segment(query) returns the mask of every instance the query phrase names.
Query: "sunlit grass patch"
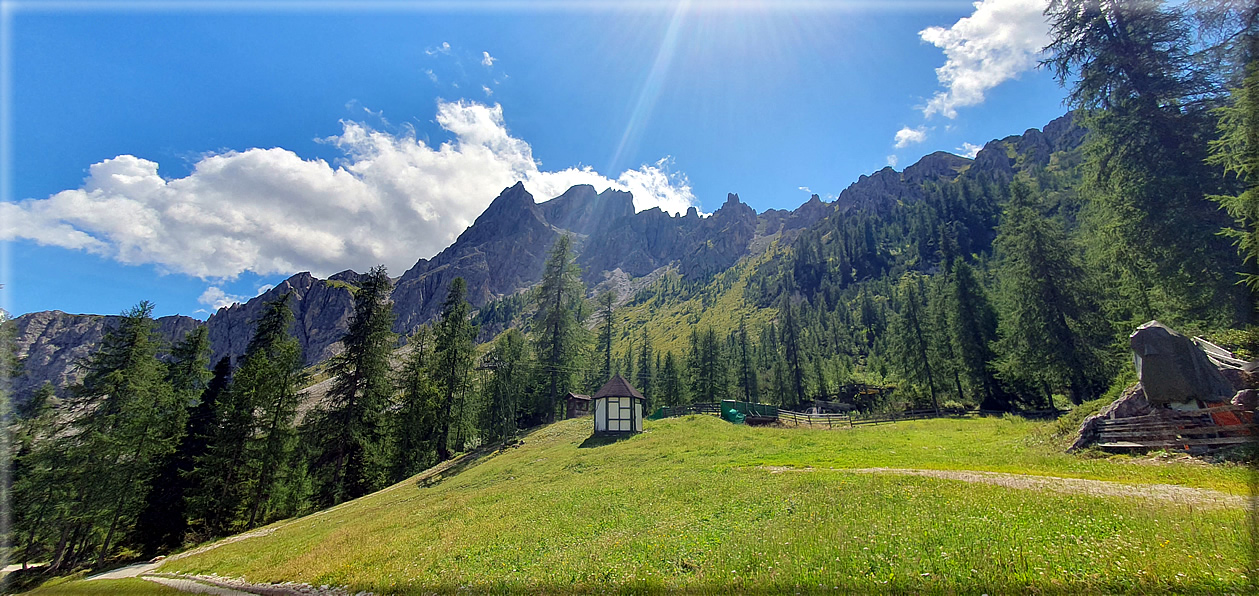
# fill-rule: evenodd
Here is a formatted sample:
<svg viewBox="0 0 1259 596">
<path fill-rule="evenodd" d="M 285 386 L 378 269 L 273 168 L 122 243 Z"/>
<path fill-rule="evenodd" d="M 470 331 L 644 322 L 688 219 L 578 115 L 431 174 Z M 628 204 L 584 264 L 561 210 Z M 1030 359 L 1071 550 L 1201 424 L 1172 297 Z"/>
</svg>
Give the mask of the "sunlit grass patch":
<svg viewBox="0 0 1259 596">
<path fill-rule="evenodd" d="M 1245 591 L 1244 509 L 1016 489 L 932 478 L 844 472 L 843 468 L 900 467 L 1017 472 L 1142 483 L 1165 482 L 1243 492 L 1245 476 L 1240 469 L 1175 464 L 1152 466 L 1063 455 L 1025 440 L 1039 423 L 1004 419 L 935 420 L 832 431 L 737 427 L 708 416 L 650 422 L 644 434 L 593 448 L 579 447 L 590 433 L 590 420 L 567 421 L 536 431 L 519 447 L 504 450 L 435 485 L 422 488 L 412 481 L 327 513 L 292 521 L 266 537 L 245 540 L 163 565 L 162 571 L 244 576 L 253 581 L 295 581 L 346 586 L 380 593 L 470 590 L 536 591 L 666 590 L 735 591 L 1074 591 Z M 813 468 L 811 473 L 774 473 L 777 468 Z"/>
</svg>

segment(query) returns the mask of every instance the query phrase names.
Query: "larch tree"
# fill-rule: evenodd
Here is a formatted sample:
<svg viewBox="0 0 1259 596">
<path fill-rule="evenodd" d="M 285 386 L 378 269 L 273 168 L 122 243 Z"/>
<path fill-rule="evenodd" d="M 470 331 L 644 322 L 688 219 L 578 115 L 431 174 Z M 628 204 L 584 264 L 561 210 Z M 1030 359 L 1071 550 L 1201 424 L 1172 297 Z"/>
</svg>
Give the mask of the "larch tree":
<svg viewBox="0 0 1259 596">
<path fill-rule="evenodd" d="M 1107 382 L 1110 371 L 1103 366 L 1102 351 L 1110 335 L 1089 287 L 1084 269 L 1057 222 L 1042 215 L 1036 207 L 1036 199 L 1027 183 L 1017 179 L 1011 184 L 1012 194 L 995 243 L 1000 296 L 1004 312 L 999 325 L 1000 340 L 996 344 L 1000 353 L 996 367 L 1002 377 L 1023 387 L 1049 390 L 1066 389 L 1075 404 L 1094 398 Z M 1053 406 L 1046 395 L 1046 406 Z"/>
<path fill-rule="evenodd" d="M 536 310 L 533 322 L 533 346 L 538 366 L 541 418 L 546 422 L 555 422 L 560 397 L 571 389 L 573 376 L 578 364 L 584 330 L 580 324 L 584 314 L 584 288 L 579 276 L 579 271 L 573 260 L 571 241 L 569 235 L 560 235 L 553 246 L 544 267 L 542 280 L 535 294 Z"/>
<path fill-rule="evenodd" d="M 392 283 L 383 265 L 371 269 L 361 280 L 354 294 L 354 307 L 345 336 L 341 340 L 343 351 L 332 359 L 329 368 L 334 380 L 328 395 L 328 408 L 318 415 L 327 424 L 328 440 L 322 447 L 318 460 L 320 466 L 330 468 L 320 499 L 325 504 L 335 504 L 364 495 L 382 486 L 387 478 L 388 458 L 384 412 L 391 404 L 393 389 L 389 359 L 397 340 L 392 328 L 394 317 L 390 300 Z"/>
<path fill-rule="evenodd" d="M 204 453 L 204 442 L 210 425 L 213 421 L 213 409 L 218 395 L 226 384 L 227 368 L 225 358 L 214 374 L 209 371 L 210 346 L 207 327 L 203 325 L 192 330 L 171 352 L 171 359 L 167 366 L 167 379 L 188 412 L 184 431 L 177 448 L 164 458 L 149 489 L 134 529 L 134 539 L 141 547 L 144 554 L 149 557 L 180 546 L 187 527 L 186 498 L 196 457 Z"/>
<path fill-rule="evenodd" d="M 900 309 L 894 318 L 891 328 L 892 335 L 890 345 L 893 357 L 893 367 L 910 383 L 927 388 L 933 408 L 938 415 L 940 410 L 937 386 L 937 373 L 933 371 L 930 354 L 931 348 L 929 323 L 926 317 L 925 308 L 921 287 L 921 278 L 908 274 L 902 277 L 898 290 Z"/>
<path fill-rule="evenodd" d="M 399 400 L 397 415 L 392 418 L 393 449 L 391 449 L 393 460 L 391 476 L 394 481 L 401 481 L 435 464 L 438 411 L 437 389 L 432 374 L 435 357 L 434 332 L 428 325 L 422 325 L 412 332 L 407 341 L 407 350 L 397 381 Z"/>
<path fill-rule="evenodd" d="M 438 461 L 444 461 L 451 457 L 451 429 L 465 421 L 455 418 L 470 389 L 470 379 L 473 368 L 474 344 L 476 329 L 469 321 L 470 305 L 465 301 L 466 284 L 461 276 L 452 280 L 438 323 L 435 327 L 435 348 L 432 377 L 437 390 L 436 427 L 435 445 Z"/>
</svg>

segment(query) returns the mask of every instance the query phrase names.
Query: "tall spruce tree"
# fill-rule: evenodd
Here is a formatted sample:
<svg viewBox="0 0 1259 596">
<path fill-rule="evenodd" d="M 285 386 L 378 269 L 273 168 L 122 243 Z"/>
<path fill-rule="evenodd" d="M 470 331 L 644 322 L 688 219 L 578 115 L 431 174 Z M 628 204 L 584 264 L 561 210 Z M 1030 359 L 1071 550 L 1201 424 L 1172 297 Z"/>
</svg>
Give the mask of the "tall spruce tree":
<svg viewBox="0 0 1259 596">
<path fill-rule="evenodd" d="M 345 336 L 341 340 L 343 351 L 332 359 L 329 370 L 334 380 L 328 395 L 328 408 L 318 416 L 327 426 L 327 442 L 322 445 L 317 461 L 326 469 L 326 482 L 320 491 L 320 502 L 327 504 L 335 504 L 364 495 L 384 485 L 388 470 L 387 433 L 384 420 L 385 410 L 390 407 L 393 387 L 389 358 L 397 340 L 391 329 L 394 318 L 389 297 L 393 286 L 384 265 L 372 268 L 362 279 L 354 295 L 354 307 Z"/>
<path fill-rule="evenodd" d="M 1035 197 L 1026 182 L 1017 179 L 1011 186 L 1012 194 L 995 243 L 1001 303 L 1005 312 L 999 327 L 1000 339 L 996 348 L 1001 352 L 997 367 L 1003 378 L 1028 388 L 1067 389 L 1074 404 L 1093 399 L 1105 386 L 1110 372 L 1103 364 L 1101 352 L 1110 334 L 1092 297 L 1094 293 L 1087 285 L 1085 273 L 1057 222 L 1043 216 L 1037 208 Z"/>
<path fill-rule="evenodd" d="M 1244 77 L 1240 86 L 1233 90 L 1230 103 L 1217 109 L 1219 137 L 1210 143 L 1209 163 L 1223 169 L 1225 173 L 1236 177 L 1236 194 L 1222 194 L 1211 196 L 1234 219 L 1235 227 L 1226 228 L 1223 233 L 1234 241 L 1243 261 L 1242 281 L 1255 293 L 1259 293 L 1259 32 L 1251 31 L 1247 36 Z M 1259 19 L 1259 8 L 1252 8 L 1249 14 L 1251 29 L 1258 27 L 1253 21 Z"/>
<path fill-rule="evenodd" d="M 739 326 L 735 334 L 734 346 L 737 364 L 737 382 L 742 399 L 751 402 L 756 402 L 759 398 L 759 391 L 756 366 L 755 361 L 754 348 L 750 343 L 746 326 L 746 318 L 741 318 Z"/>
<path fill-rule="evenodd" d="M 641 345 L 638 352 L 638 359 L 635 376 L 637 388 L 647 399 L 646 408 L 650 410 L 654 401 L 653 385 L 655 373 L 653 368 L 652 349 L 644 327 L 642 334 Z"/>
<path fill-rule="evenodd" d="M 598 352 L 598 367 L 591 387 L 600 387 L 611 379 L 613 372 L 613 354 L 612 350 L 614 333 L 615 295 L 610 291 L 604 291 L 598 297 L 599 332 L 596 342 L 596 348 Z"/>
<path fill-rule="evenodd" d="M 571 389 L 573 374 L 577 368 L 583 333 L 581 322 L 583 316 L 584 288 L 580 280 L 578 267 L 573 263 L 571 240 L 568 235 L 560 235 L 553 246 L 544 267 L 543 276 L 535 296 L 537 308 L 533 323 L 534 351 L 538 364 L 541 419 L 547 422 L 554 422 L 561 397 Z"/>
<path fill-rule="evenodd" d="M 782 403 L 794 407 L 799 407 L 806 402 L 806 385 L 804 368 L 807 364 L 804 349 L 802 334 L 802 327 L 798 319 L 799 309 L 792 302 L 788 296 L 784 296 L 780 302 L 779 310 L 780 316 L 780 342 L 789 375 L 790 393 L 782 396 Z"/>
<path fill-rule="evenodd" d="M 192 475 L 196 488 L 189 500 L 192 521 L 198 531 L 210 536 L 221 535 L 243 526 L 260 511 L 266 497 L 278 478 L 288 470 L 294 434 L 292 424 L 297 405 L 297 388 L 301 380 L 302 361 L 300 347 L 290 331 L 294 318 L 290 305 L 292 292 L 286 292 L 273 300 L 264 302 L 252 337 L 228 387 L 217 399 L 214 428 L 204 455 L 198 459 Z"/>
<path fill-rule="evenodd" d="M 1199 46 L 1185 8 L 1153 0 L 1052 0 L 1046 12 L 1051 22 L 1051 39 L 1045 62 L 1069 91 L 1068 101 L 1087 130 L 1083 220 L 1088 237 L 1088 256 L 1112 276 L 1119 299 L 1111 302 L 1113 311 L 1125 311 L 1130 324 L 1157 317 L 1166 321 L 1208 321 L 1214 324 L 1230 324 L 1246 306 L 1245 297 L 1216 263 L 1229 252 L 1227 242 L 1215 233 L 1230 222 L 1205 195 L 1220 187 L 1221 177 L 1205 163 L 1206 145 L 1202 141 L 1213 125 L 1207 111 L 1212 103 L 1211 68 L 1191 53 Z"/>
<path fill-rule="evenodd" d="M 659 379 L 659 396 L 665 406 L 676 406 L 690 402 L 685 394 L 685 385 L 682 380 L 682 375 L 676 359 L 672 351 L 668 351 L 665 355 Z"/>
</svg>

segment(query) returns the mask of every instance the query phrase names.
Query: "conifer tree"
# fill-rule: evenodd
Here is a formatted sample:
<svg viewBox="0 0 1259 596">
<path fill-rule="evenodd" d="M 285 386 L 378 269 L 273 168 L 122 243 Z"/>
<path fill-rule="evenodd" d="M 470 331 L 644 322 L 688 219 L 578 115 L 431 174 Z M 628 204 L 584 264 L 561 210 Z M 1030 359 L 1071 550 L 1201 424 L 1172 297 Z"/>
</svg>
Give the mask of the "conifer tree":
<svg viewBox="0 0 1259 596">
<path fill-rule="evenodd" d="M 678 364 L 672 351 L 668 351 L 665 355 L 660 375 L 659 384 L 660 388 L 659 395 L 665 406 L 676 406 L 690 402 L 685 395 L 685 385 L 682 381 Z"/>
<path fill-rule="evenodd" d="M 399 404 L 397 416 L 393 417 L 392 479 L 396 482 L 407 478 L 432 466 L 437 451 L 436 444 L 439 403 L 436 386 L 432 374 L 435 361 L 434 332 L 428 325 L 421 325 L 408 338 L 407 353 L 398 378 Z"/>
<path fill-rule="evenodd" d="M 738 384 L 744 400 L 752 402 L 757 402 L 759 398 L 759 389 L 753 349 L 749 341 L 746 325 L 746 318 L 742 318 L 736 333 L 736 340 L 738 375 Z"/>
<path fill-rule="evenodd" d="M 652 354 L 652 349 L 644 327 L 642 335 L 640 348 L 638 354 L 638 361 L 635 374 L 637 388 L 647 399 L 646 409 L 650 409 L 653 402 L 653 380 L 654 376 Z"/>
<path fill-rule="evenodd" d="M 437 390 L 436 429 L 435 445 L 438 461 L 444 461 L 451 457 L 451 429 L 464 422 L 456 417 L 470 389 L 470 378 L 473 367 L 474 345 L 477 330 L 469 321 L 470 307 L 465 299 L 466 284 L 462 277 L 457 277 L 451 282 L 439 321 L 435 328 L 435 350 L 432 377 Z"/>
<path fill-rule="evenodd" d="M 585 291 L 579 277 L 579 271 L 573 260 L 570 236 L 560 235 L 553 246 L 544 268 L 542 280 L 536 294 L 537 309 L 533 323 L 534 351 L 538 364 L 542 419 L 547 422 L 554 422 L 561 396 L 570 390 L 582 342 L 583 296 Z"/>
<path fill-rule="evenodd" d="M 613 374 L 613 357 L 612 348 L 614 332 L 615 296 L 611 291 L 605 291 L 600 294 L 597 300 L 600 320 L 600 327 L 596 345 L 598 353 L 598 361 L 599 365 L 592 386 L 599 387 L 610 380 Z"/>
<path fill-rule="evenodd" d="M 342 339 L 343 352 L 332 359 L 329 369 L 334 380 L 328 395 L 328 407 L 318 417 L 326 426 L 327 442 L 322 445 L 317 461 L 321 467 L 326 467 L 327 480 L 321 491 L 320 501 L 327 504 L 336 504 L 368 493 L 382 486 L 387 477 L 388 458 L 384 412 L 391 405 L 392 385 L 389 357 L 396 343 L 396 336 L 391 330 L 394 318 L 389 297 L 393 286 L 384 265 L 371 269 L 354 293 L 354 308 L 346 334 Z"/>
<path fill-rule="evenodd" d="M 1191 53 L 1200 46 L 1187 19 L 1189 12 L 1155 0 L 1052 0 L 1046 12 L 1053 28 L 1045 62 L 1069 92 L 1068 101 L 1087 130 L 1084 197 L 1088 200 L 1081 215 L 1088 238 L 1088 256 L 1114 278 L 1119 299 L 1112 302 L 1114 310 L 1127 310 L 1130 325 L 1157 317 L 1164 321 L 1209 320 L 1221 325 L 1234 321 L 1246 300 L 1215 262 L 1229 251 L 1216 232 L 1229 223 L 1205 195 L 1221 185 L 1219 174 L 1206 165 L 1206 146 L 1200 139 L 1208 134 L 1211 122 L 1206 110 L 1212 90 L 1212 68 Z"/>
<path fill-rule="evenodd" d="M 157 358 L 160 344 L 152 314 L 154 304 L 144 301 L 124 313 L 118 328 L 109 331 L 87 365 L 88 372 L 75 398 L 90 411 L 75 424 L 80 428 L 78 447 L 83 465 L 74 490 L 81 498 L 77 510 L 82 529 L 90 537 L 98 527 L 105 531 L 97 552 L 96 566 L 101 566 L 116 545 L 115 538 L 132 525 L 157 463 L 175 447 L 184 424 L 185 410 L 167 381 L 164 368 Z M 78 550 L 79 557 L 85 555 L 86 544 Z"/>
<path fill-rule="evenodd" d="M 949 304 L 949 326 L 954 352 L 962 377 L 981 398 L 980 409 L 1008 411 L 1010 405 L 1008 398 L 988 365 L 996 358 L 989 345 L 997 339 L 997 315 L 973 270 L 967 263 L 959 260 L 954 265 L 950 287 Z"/>
<path fill-rule="evenodd" d="M 1251 31 L 1247 40 L 1245 75 L 1240 86 L 1233 90 L 1230 104 L 1217 109 L 1219 138 L 1210 142 L 1209 162 L 1237 179 L 1237 194 L 1220 194 L 1209 197 L 1221 205 L 1234 220 L 1236 227 L 1225 229 L 1223 233 L 1234 241 L 1243 261 L 1242 281 L 1255 293 L 1259 293 L 1259 32 Z M 1252 8 L 1249 14 L 1251 28 L 1259 27 L 1255 22 L 1259 9 Z"/>
<path fill-rule="evenodd" d="M 1065 235 L 1054 221 L 1044 217 L 1038 210 L 1031 190 L 1025 182 L 1017 180 L 1011 185 L 1012 196 L 995 243 L 998 259 L 997 270 L 1005 316 L 1001 317 L 999 350 L 1002 354 L 998 366 L 1003 378 L 1036 388 L 1067 389 L 1073 402 L 1078 404 L 1093 398 L 1105 385 L 1108 375 L 1099 353 L 1110 333 L 1099 316 L 1100 307 L 1090 298 L 1093 294 L 1087 286 L 1085 273 L 1067 243 Z"/>
<path fill-rule="evenodd" d="M 779 311 L 780 315 L 780 342 L 783 350 L 783 354 L 790 378 L 790 393 L 782 396 L 783 403 L 787 405 L 789 399 L 791 407 L 798 407 L 806 402 L 806 388 L 804 368 L 806 364 L 803 352 L 804 347 L 801 335 L 801 326 L 797 318 L 798 310 L 791 302 L 790 297 L 784 296 L 780 303 Z"/>
<path fill-rule="evenodd" d="M 228 387 L 217 399 L 214 426 L 204 456 L 200 457 L 192 474 L 196 488 L 189 500 L 189 508 L 199 529 L 210 535 L 222 535 L 245 522 L 252 511 L 258 511 L 278 475 L 286 472 L 293 435 L 292 422 L 297 407 L 297 392 L 302 364 L 300 349 L 290 330 L 294 318 L 289 303 L 293 294 L 287 293 L 264 303 L 252 337 Z"/>
<path fill-rule="evenodd" d="M 203 455 L 205 442 L 213 420 L 214 407 L 218 394 L 226 384 L 229 366 L 225 357 L 213 374 L 207 368 L 210 356 L 210 346 L 207 326 L 199 326 L 192 331 L 172 350 L 171 359 L 167 366 L 167 377 L 177 395 L 188 411 L 184 432 L 177 448 L 165 457 L 146 496 L 144 508 L 138 516 L 135 528 L 135 542 L 141 545 L 142 551 L 148 557 L 180 546 L 187 527 L 186 498 L 196 457 Z"/>
<path fill-rule="evenodd" d="M 517 431 L 517 419 L 527 376 L 527 348 L 525 338 L 516 329 L 509 329 L 499 337 L 488 359 L 493 366 L 485 392 L 486 403 L 481 413 L 480 431 L 485 442 L 511 441 L 515 436 Z"/>
<path fill-rule="evenodd" d="M 940 409 L 937 392 L 936 375 L 933 370 L 930 355 L 931 347 L 929 323 L 926 319 L 920 286 L 921 280 L 916 276 L 908 274 L 901 279 L 899 287 L 900 311 L 893 321 L 891 346 L 894 366 L 906 380 L 920 386 L 925 385 L 928 390 L 933 408 L 938 415 Z"/>
</svg>

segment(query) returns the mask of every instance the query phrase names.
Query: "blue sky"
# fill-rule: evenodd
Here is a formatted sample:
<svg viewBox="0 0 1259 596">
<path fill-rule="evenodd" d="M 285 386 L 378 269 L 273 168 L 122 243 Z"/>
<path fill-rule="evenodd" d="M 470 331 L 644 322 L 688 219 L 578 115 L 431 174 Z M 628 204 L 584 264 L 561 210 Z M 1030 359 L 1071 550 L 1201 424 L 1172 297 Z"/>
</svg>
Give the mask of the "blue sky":
<svg viewBox="0 0 1259 596">
<path fill-rule="evenodd" d="M 129 4 L 4 4 L 5 135 L 0 233 L 6 255 L 0 305 L 14 314 L 43 310 L 113 314 L 147 298 L 159 313 L 206 317 L 216 306 L 247 298 L 301 270 L 322 275 L 386 263 L 394 276 L 449 244 L 501 190 L 521 178 L 541 201 L 580 181 L 632 190 L 639 208 L 714 210 L 733 191 L 756 210 L 796 207 L 814 192 L 832 198 L 860 176 L 891 164 L 900 169 L 935 150 L 964 154 L 987 141 L 1043 125 L 1064 112 L 1062 90 L 1034 63 L 1046 29 L 1038 13 L 1044 0 L 988 0 L 971 2 L 408 3 L 348 4 Z"/>
</svg>

